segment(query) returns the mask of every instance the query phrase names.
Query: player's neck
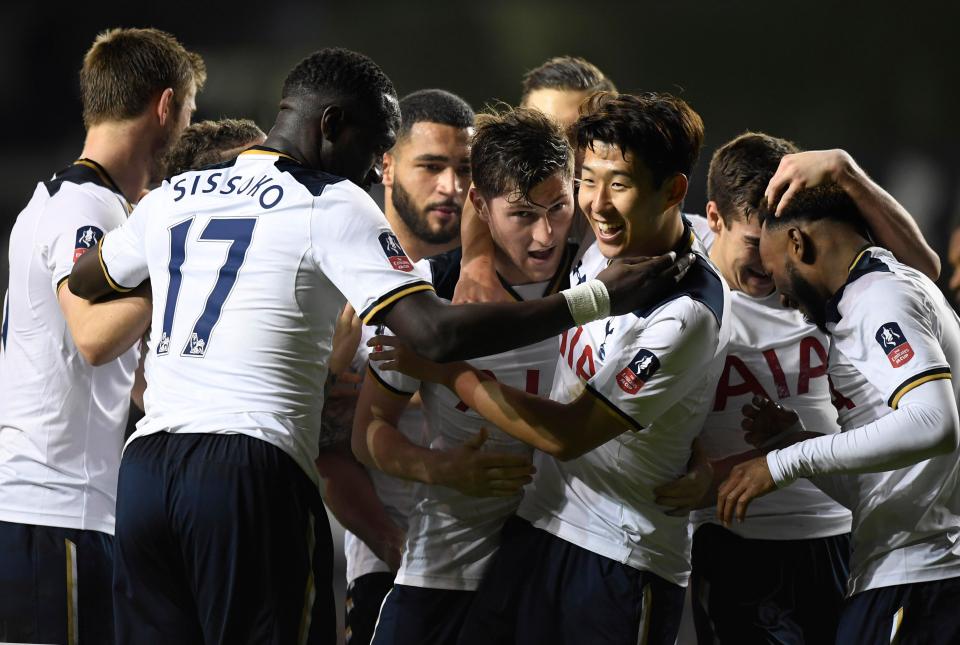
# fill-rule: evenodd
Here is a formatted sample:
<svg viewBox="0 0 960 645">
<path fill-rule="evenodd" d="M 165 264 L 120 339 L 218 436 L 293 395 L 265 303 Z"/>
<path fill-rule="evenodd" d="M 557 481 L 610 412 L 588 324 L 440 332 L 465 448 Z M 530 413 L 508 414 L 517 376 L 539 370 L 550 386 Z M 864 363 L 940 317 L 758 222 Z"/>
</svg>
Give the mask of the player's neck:
<svg viewBox="0 0 960 645">
<path fill-rule="evenodd" d="M 461 245 L 458 237 L 449 242 L 442 244 L 430 243 L 420 238 L 413 233 L 393 207 L 390 201 L 389 192 L 385 196 L 385 214 L 403 249 L 409 259 L 413 262 L 449 251 Z"/>
<path fill-rule="evenodd" d="M 128 201 L 135 204 L 141 195 L 149 186 L 151 169 L 154 168 L 156 151 L 148 134 L 144 132 L 142 124 L 134 120 L 121 122 L 108 122 L 95 125 L 89 128 L 81 154 L 81 158 L 91 159 L 104 168 Z"/>
<path fill-rule="evenodd" d="M 646 235 L 638 236 L 630 242 L 631 248 L 620 254 L 621 257 L 644 256 L 655 256 L 667 253 L 674 249 L 683 241 L 684 225 L 680 213 L 679 206 L 675 206 L 664 213 L 660 224 Z"/>
<path fill-rule="evenodd" d="M 825 286 L 830 294 L 834 294 L 846 284 L 851 267 L 859 253 L 868 242 L 864 237 L 846 226 L 833 226 L 830 231 L 817 235 L 818 241 L 824 240 L 822 249 L 818 249 L 819 261 L 823 263 L 823 271 L 821 275 L 825 276 Z"/>
</svg>

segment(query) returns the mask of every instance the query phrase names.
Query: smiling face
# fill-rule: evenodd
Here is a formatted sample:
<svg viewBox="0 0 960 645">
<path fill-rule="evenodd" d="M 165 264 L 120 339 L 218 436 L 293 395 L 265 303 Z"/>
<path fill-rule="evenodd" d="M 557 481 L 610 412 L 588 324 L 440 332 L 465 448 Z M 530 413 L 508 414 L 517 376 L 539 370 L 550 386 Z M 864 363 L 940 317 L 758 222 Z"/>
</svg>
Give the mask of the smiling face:
<svg viewBox="0 0 960 645">
<path fill-rule="evenodd" d="M 768 295 L 775 289 L 772 277 L 764 270 L 759 249 L 761 227 L 757 217 L 748 218 L 740 213 L 724 220 L 720 215 L 715 202 L 708 202 L 707 215 L 709 226 L 716 236 L 710 251 L 710 257 L 718 267 L 731 288 L 745 293 L 753 297 L 763 297 Z"/>
<path fill-rule="evenodd" d="M 646 164 L 629 151 L 624 155 L 618 146 L 594 141 L 593 147 L 585 147 L 578 198 L 579 205 L 592 227 L 602 254 L 608 258 L 658 255 L 669 250 L 682 226 L 675 208 L 686 193 L 686 177 L 678 174 L 667 178 L 660 187 L 654 185 L 652 174 Z"/>
<path fill-rule="evenodd" d="M 445 244 L 459 237 L 460 218 L 470 180 L 469 149 L 469 129 L 429 122 L 413 123 L 409 132 L 384 158 L 384 184 L 389 205 L 414 236 L 430 244 Z"/>
<path fill-rule="evenodd" d="M 515 190 L 488 199 L 479 194 L 475 188 L 471 190 L 471 197 L 481 218 L 488 224 L 495 246 L 495 259 L 497 271 L 509 283 L 514 285 L 546 281 L 553 277 L 558 270 L 572 222 L 574 207 L 572 181 L 567 172 L 557 172 L 530 189 L 528 197 L 523 199 Z"/>
</svg>

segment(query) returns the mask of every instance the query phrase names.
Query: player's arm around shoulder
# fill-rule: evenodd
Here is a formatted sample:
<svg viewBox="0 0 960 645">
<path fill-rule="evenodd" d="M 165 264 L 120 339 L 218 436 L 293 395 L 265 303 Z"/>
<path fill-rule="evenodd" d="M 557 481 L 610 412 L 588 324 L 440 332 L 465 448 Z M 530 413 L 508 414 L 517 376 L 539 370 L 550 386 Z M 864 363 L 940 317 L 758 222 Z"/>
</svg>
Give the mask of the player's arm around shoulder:
<svg viewBox="0 0 960 645">
<path fill-rule="evenodd" d="M 105 234 L 123 223 L 125 212 L 119 202 L 109 200 L 104 196 L 66 187 L 48 202 L 44 226 L 49 237 L 47 263 L 64 320 L 80 354 L 92 365 L 101 365 L 114 359 L 134 345 L 144 333 L 149 323 L 151 309 L 148 289 L 137 290 L 128 300 L 109 302 L 96 308 L 88 302 L 74 295 L 67 287 L 69 277 L 79 265 L 97 262 L 100 246 Z"/>
</svg>

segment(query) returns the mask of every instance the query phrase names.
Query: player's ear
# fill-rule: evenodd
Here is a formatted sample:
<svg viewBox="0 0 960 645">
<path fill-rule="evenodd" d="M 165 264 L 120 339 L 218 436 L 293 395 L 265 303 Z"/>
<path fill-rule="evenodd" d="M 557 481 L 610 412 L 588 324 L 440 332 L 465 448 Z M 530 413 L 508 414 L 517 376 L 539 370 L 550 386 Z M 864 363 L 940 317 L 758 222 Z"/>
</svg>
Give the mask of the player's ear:
<svg viewBox="0 0 960 645">
<path fill-rule="evenodd" d="M 483 197 L 477 190 L 475 186 L 471 184 L 470 188 L 468 192 L 468 197 L 480 219 L 485 222 L 489 222 L 489 216 L 486 201 Z"/>
<path fill-rule="evenodd" d="M 688 188 L 688 177 L 682 173 L 678 173 L 673 176 L 665 180 L 666 196 L 666 210 L 680 203 L 686 195 Z"/>
<path fill-rule="evenodd" d="M 174 92 L 172 88 L 166 88 L 160 95 L 156 105 L 156 110 L 155 114 L 161 126 L 165 126 L 170 119 L 174 118 Z"/>
<path fill-rule="evenodd" d="M 383 186 L 392 188 L 393 184 L 394 165 L 395 161 L 394 156 L 390 151 L 383 154 L 382 161 L 382 178 L 381 182 Z"/>
<path fill-rule="evenodd" d="M 711 200 L 707 202 L 706 209 L 706 217 L 710 230 L 716 234 L 725 226 L 716 203 L 715 201 Z"/>
<path fill-rule="evenodd" d="M 335 141 L 343 131 L 345 115 L 341 107 L 337 105 L 330 105 L 323 109 L 320 121 L 321 132 L 326 140 Z"/>
<path fill-rule="evenodd" d="M 787 232 L 787 253 L 795 262 L 799 262 L 805 264 L 812 264 L 815 260 L 815 254 L 811 239 L 800 229 L 796 227 L 790 227 Z"/>
</svg>

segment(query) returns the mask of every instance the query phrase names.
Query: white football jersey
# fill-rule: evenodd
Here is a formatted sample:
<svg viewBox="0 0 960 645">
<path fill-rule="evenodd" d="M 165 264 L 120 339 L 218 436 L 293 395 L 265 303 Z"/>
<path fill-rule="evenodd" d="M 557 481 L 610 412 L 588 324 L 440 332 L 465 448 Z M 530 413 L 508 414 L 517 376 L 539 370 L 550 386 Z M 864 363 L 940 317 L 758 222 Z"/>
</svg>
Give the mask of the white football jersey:
<svg viewBox="0 0 960 645">
<path fill-rule="evenodd" d="M 130 289 L 150 277 L 154 307 L 146 364 L 145 416 L 131 440 L 156 432 L 242 434 L 262 439 L 285 451 L 319 484 L 314 461 L 317 455 L 324 385 L 335 324 L 346 297 L 367 324 L 391 303 L 414 292 L 434 289 L 416 274 L 383 215 L 364 191 L 345 179 L 305 167 L 277 151 L 256 146 L 226 164 L 177 175 L 149 194 L 139 205 L 125 225 L 105 236 L 99 252 L 107 278 L 118 289 Z"/>
<path fill-rule="evenodd" d="M 804 319 L 799 311 L 782 307 L 777 293 L 757 299 L 738 290 L 731 290 L 731 335 L 724 366 L 717 384 L 713 404 L 704 425 L 701 441 L 710 459 L 719 459 L 751 450 L 752 446 L 744 440 L 742 408 L 756 395 L 781 402 L 797 411 L 806 427 L 826 434 L 838 432 L 837 411 L 831 401 L 828 371 L 828 336 Z M 729 529 L 742 537 L 751 539 L 788 540 L 819 538 L 850 532 L 851 513 L 805 478 L 787 487 L 755 500 L 749 505 L 745 523 L 732 523 Z M 709 251 L 714 238 L 704 217 L 688 215 L 698 236 Z M 715 507 L 692 512 L 691 520 L 696 526 L 705 522 L 717 523 Z"/>
<path fill-rule="evenodd" d="M 830 373 L 835 388 L 842 430 L 860 427 L 890 413 L 907 391 L 933 379 L 951 378 L 953 368 L 960 366 L 960 321 L 938 288 L 919 272 L 898 262 L 890 252 L 877 246 L 862 251 L 852 265 L 845 285 L 827 305 L 827 327 L 831 334 Z M 874 588 L 960 576 L 960 451 L 956 451 L 889 472 L 817 476 L 814 482 L 854 512 L 849 585 L 850 594 Z M 954 393 L 960 386 L 953 378 Z"/>
<path fill-rule="evenodd" d="M 698 258 L 671 294 L 649 308 L 581 325 L 561 335 L 559 361 L 550 398 L 566 404 L 582 395 L 595 397 L 611 410 L 611 423 L 621 423 L 624 433 L 578 458 L 564 462 L 539 458 L 537 476 L 521 503 L 518 514 L 540 528 L 602 556 L 641 570 L 648 570 L 675 584 L 686 585 L 690 569 L 689 518 L 669 516 L 654 500 L 653 489 L 686 473 L 693 440 L 698 435 L 710 406 L 729 338 L 730 291 L 687 226 L 678 252 L 695 249 Z M 571 283 L 595 277 L 608 263 L 594 244 L 571 274 Z"/>
<path fill-rule="evenodd" d="M 103 169 L 92 161 L 82 160 L 38 185 L 30 201 L 18 217 L 10 235 L 9 258 L 10 271 L 0 348 L 0 520 L 14 522 L 113 533 L 118 469 L 138 351 L 135 347 L 108 364 L 93 368 L 77 351 L 61 310 L 56 290 L 70 273 L 77 258 L 97 245 L 104 233 L 124 223 L 130 205 Z"/>
<path fill-rule="evenodd" d="M 437 589 L 476 590 L 499 545 L 500 532 L 506 519 L 514 514 L 521 498 L 473 497 L 444 486 L 416 483 L 414 490 L 415 505 L 409 517 L 405 553 L 395 581 L 400 584 Z M 481 449 L 532 455 L 533 449 L 505 433 L 467 406 L 449 389 L 436 383 L 422 382 L 397 372 L 382 372 L 371 362 L 371 373 L 385 387 L 408 396 L 420 390 L 430 448 L 438 450 L 451 449 L 475 438 L 482 427 L 488 430 L 488 438 Z M 471 360 L 472 366 L 491 375 L 501 383 L 545 398 L 549 396 L 557 361 L 558 339 L 554 337 L 523 348 Z M 569 244 L 554 279 L 539 283 L 505 286 L 516 300 L 531 300 L 555 293 L 566 286 L 571 262 L 576 252 L 576 245 Z M 451 299 L 459 276 L 460 254 L 458 250 L 430 259 L 434 284 L 440 297 Z"/>
</svg>

